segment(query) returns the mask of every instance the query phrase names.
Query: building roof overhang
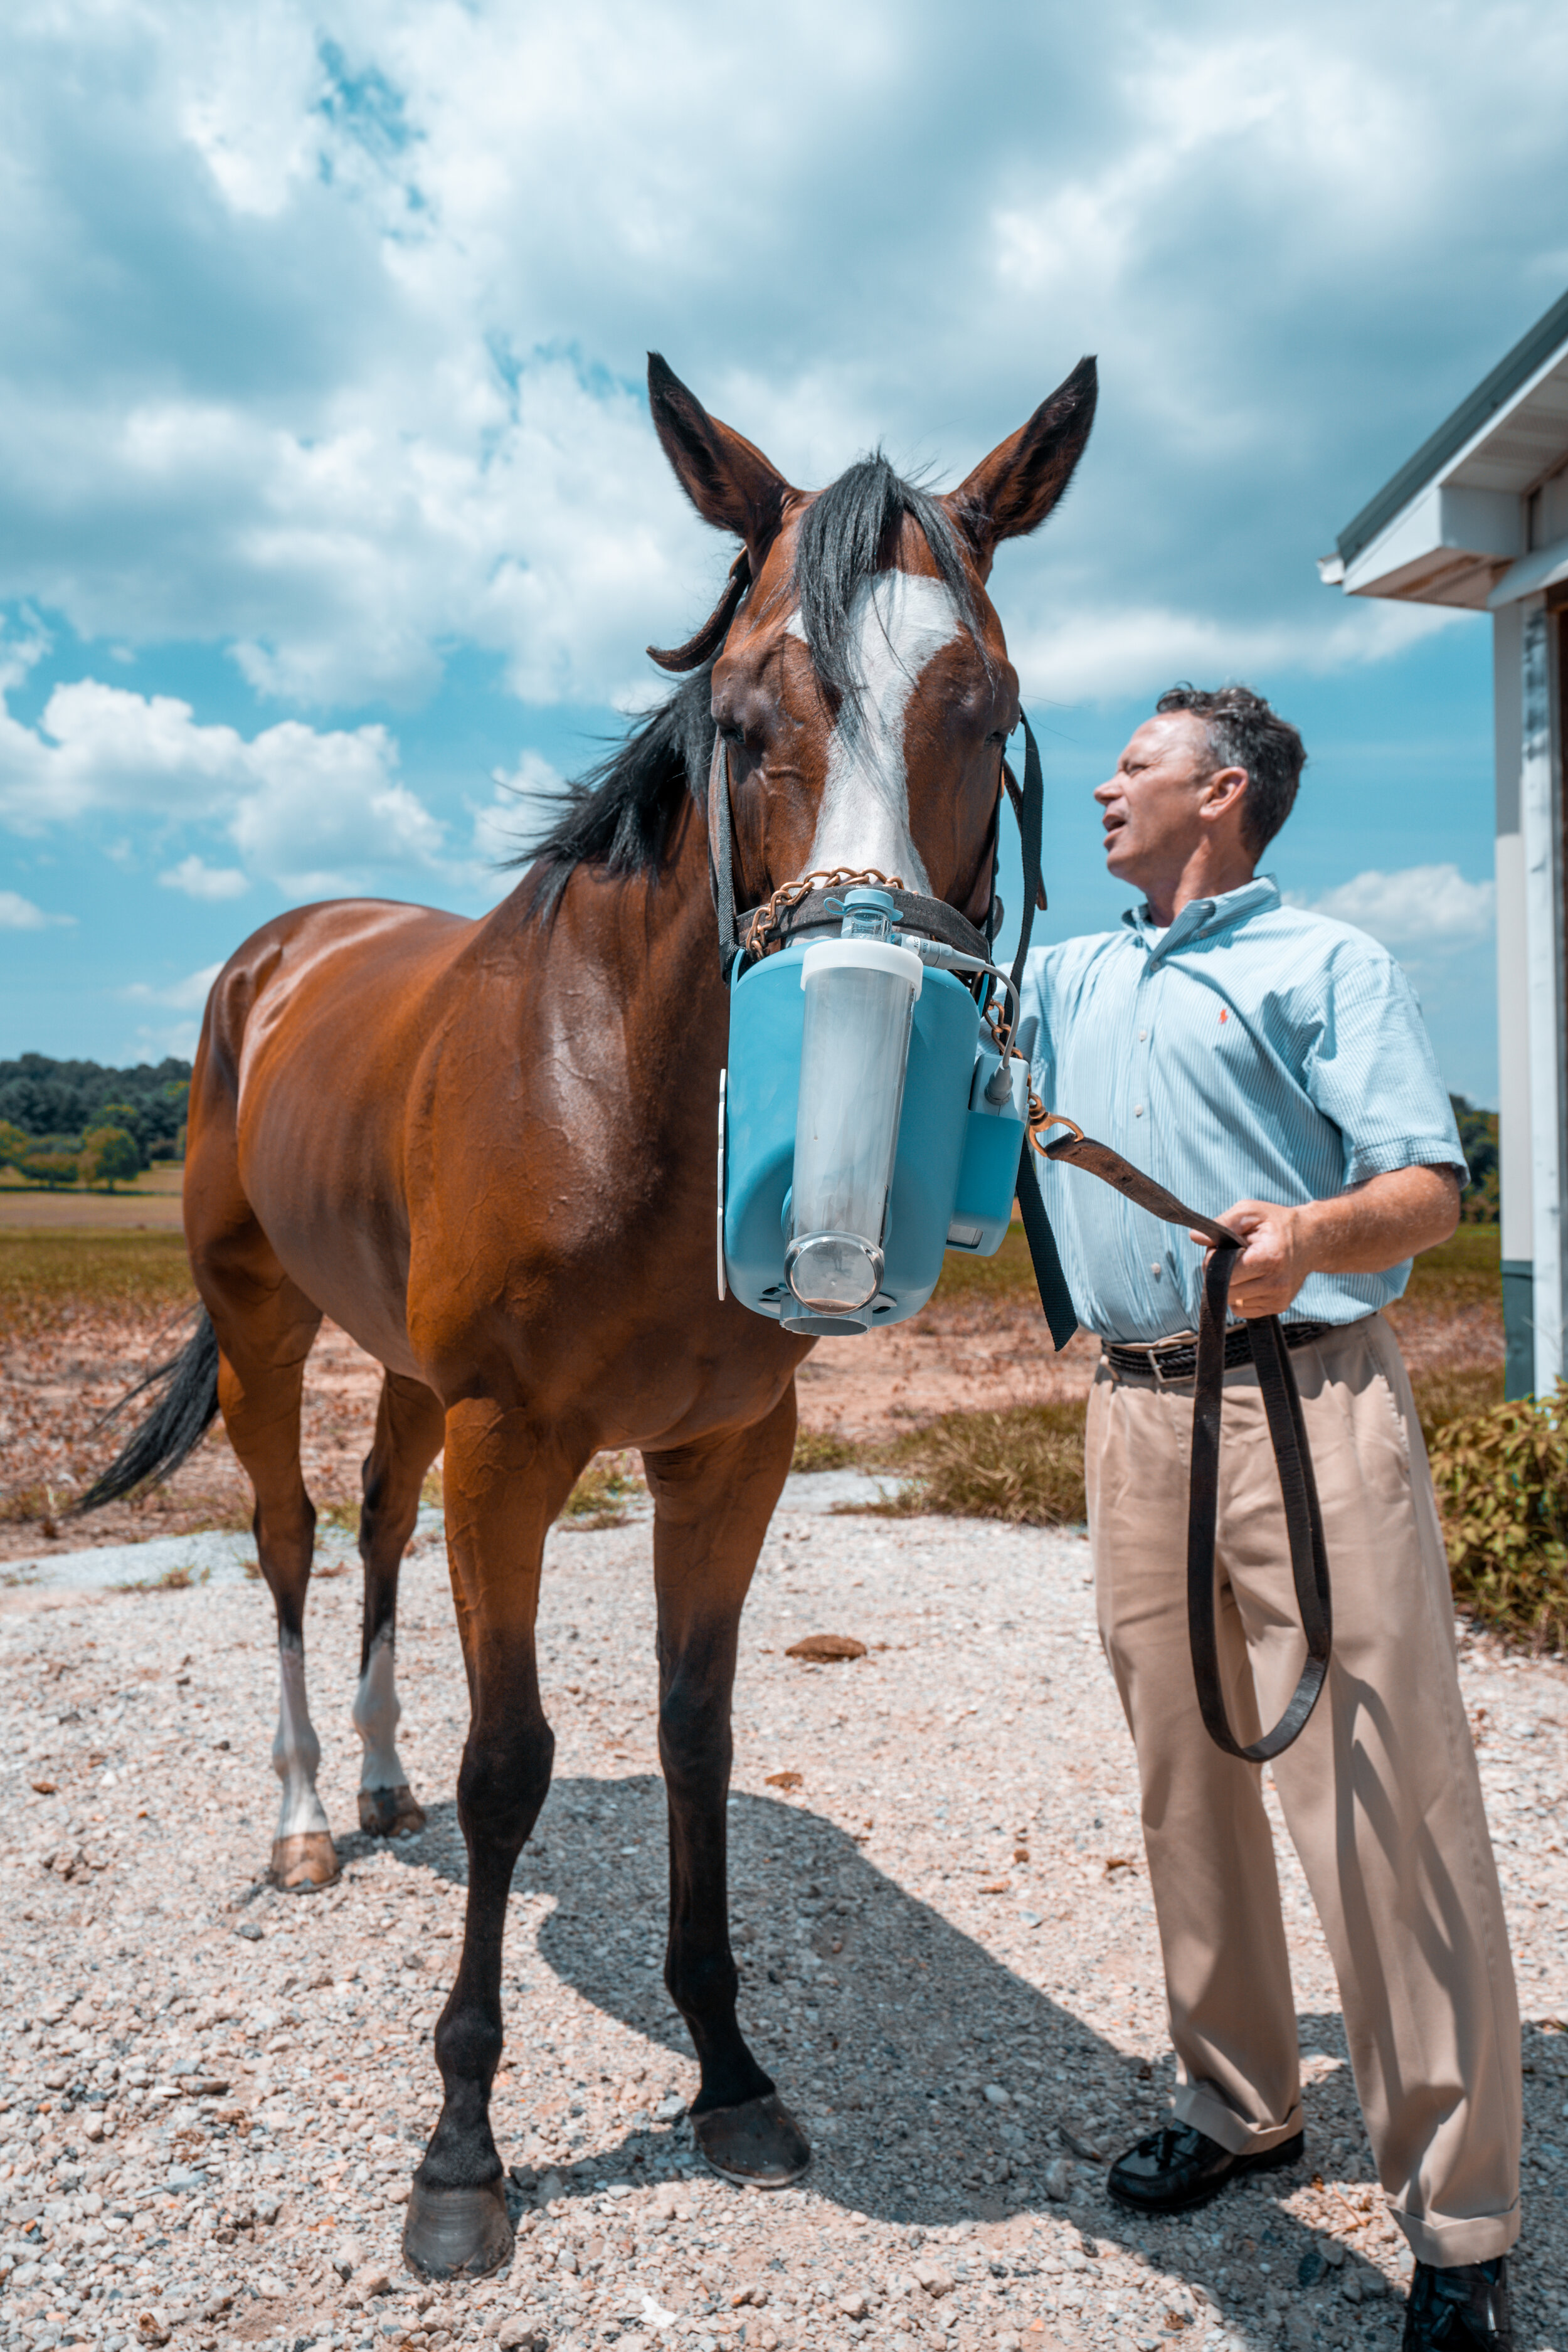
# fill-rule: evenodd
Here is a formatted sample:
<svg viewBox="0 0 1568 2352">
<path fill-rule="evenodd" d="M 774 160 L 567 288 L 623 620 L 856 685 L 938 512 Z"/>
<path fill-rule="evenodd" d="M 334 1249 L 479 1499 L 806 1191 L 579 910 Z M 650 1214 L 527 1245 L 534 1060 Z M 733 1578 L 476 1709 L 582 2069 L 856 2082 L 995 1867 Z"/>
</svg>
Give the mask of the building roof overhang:
<svg viewBox="0 0 1568 2352">
<path fill-rule="evenodd" d="M 1320 562 L 1321 577 L 1349 593 L 1482 610 L 1530 591 L 1542 557 L 1563 557 L 1568 550 L 1527 550 L 1523 499 L 1568 459 L 1568 295 L 1564 295 L 1340 534 L 1335 555 Z"/>
</svg>

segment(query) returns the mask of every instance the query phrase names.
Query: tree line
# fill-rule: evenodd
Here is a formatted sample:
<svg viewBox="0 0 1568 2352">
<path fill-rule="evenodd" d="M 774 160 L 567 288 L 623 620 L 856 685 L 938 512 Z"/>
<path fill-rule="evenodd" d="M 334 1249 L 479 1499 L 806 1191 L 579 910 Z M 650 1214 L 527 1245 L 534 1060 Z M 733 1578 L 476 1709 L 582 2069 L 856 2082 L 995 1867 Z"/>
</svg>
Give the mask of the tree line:
<svg viewBox="0 0 1568 2352">
<path fill-rule="evenodd" d="M 153 1161 L 183 1160 L 191 1064 L 174 1057 L 125 1069 L 26 1053 L 16 1060 L 0 1062 L 0 1165 L 10 1165 L 27 1181 L 53 1184 L 128 1181 Z M 1466 1223 L 1494 1223 L 1500 1216 L 1499 1116 L 1456 1094 L 1450 1099 L 1471 1173 L 1461 1210 Z"/>
<path fill-rule="evenodd" d="M 123 1068 L 26 1053 L 16 1060 L 0 1061 L 0 1164 L 11 1167 L 26 1181 L 47 1185 L 103 1184 L 111 1192 L 116 1182 L 131 1181 L 153 1161 L 183 1160 L 191 1064 L 174 1057 Z"/>
</svg>

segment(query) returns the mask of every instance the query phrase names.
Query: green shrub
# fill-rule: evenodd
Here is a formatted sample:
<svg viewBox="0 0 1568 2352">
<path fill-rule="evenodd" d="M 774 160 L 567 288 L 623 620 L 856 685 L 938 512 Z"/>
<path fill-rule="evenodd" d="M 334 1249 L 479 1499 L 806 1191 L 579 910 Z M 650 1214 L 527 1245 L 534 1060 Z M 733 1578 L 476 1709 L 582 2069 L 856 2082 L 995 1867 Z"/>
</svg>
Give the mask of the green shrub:
<svg viewBox="0 0 1568 2352">
<path fill-rule="evenodd" d="M 1505 1402 L 1446 1424 L 1435 1433 L 1431 1453 L 1433 1475 L 1443 1511 L 1455 1601 L 1483 1623 L 1512 1639 L 1528 1641 L 1537 1651 L 1568 1646 L 1568 1383 L 1560 1382 L 1551 1401 L 1526 1399 Z"/>
</svg>

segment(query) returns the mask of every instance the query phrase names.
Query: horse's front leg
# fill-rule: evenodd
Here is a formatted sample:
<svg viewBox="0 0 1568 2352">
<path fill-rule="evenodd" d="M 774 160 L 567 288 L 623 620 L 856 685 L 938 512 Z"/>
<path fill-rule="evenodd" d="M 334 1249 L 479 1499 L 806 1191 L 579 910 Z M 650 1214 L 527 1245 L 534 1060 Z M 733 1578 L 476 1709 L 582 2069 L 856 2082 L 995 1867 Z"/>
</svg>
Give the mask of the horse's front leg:
<svg viewBox="0 0 1568 2352">
<path fill-rule="evenodd" d="M 554 1740 L 542 1711 L 537 1672 L 535 1626 L 543 1539 L 580 1467 L 546 1444 L 521 1412 L 485 1398 L 455 1404 L 447 1415 L 444 1490 L 450 1568 L 470 1694 L 470 1725 L 458 1777 L 458 1807 L 468 1856 L 468 1886 L 463 1945 L 453 1989 L 436 2029 L 435 2046 L 445 2094 L 441 2114 L 411 2189 L 403 2246 L 410 2267 L 430 2279 L 484 2274 L 505 2262 L 511 2244 L 501 2163 L 489 2122 L 491 2089 L 503 2042 L 500 1987 L 506 1908 L 514 1864 L 542 1805 L 550 1782 Z"/>
<path fill-rule="evenodd" d="M 644 1458 L 656 1506 L 655 1544 L 660 1695 L 659 1743 L 669 1803 L 670 1913 L 666 1982 L 690 2031 L 700 2069 L 700 2088 L 690 2112 L 696 2145 L 715 2170 L 737 2183 L 778 2189 L 798 2178 L 810 2160 L 810 2145 L 746 2044 L 736 2016 L 738 1976 L 729 1940 L 727 1886 L 727 1801 L 732 1750 L 731 1708 L 741 1612 L 766 1529 L 788 1470 L 796 1424 L 794 1382 L 766 1420 L 743 1431 Z"/>
</svg>

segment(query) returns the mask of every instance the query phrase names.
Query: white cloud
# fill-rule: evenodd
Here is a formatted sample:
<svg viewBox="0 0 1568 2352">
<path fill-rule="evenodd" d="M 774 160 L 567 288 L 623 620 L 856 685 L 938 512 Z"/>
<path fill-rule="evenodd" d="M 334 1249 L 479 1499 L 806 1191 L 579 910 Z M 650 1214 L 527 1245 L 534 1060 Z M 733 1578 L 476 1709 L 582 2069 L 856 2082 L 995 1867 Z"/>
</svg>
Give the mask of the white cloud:
<svg viewBox="0 0 1568 2352">
<path fill-rule="evenodd" d="M 70 916 L 47 913 L 23 896 L 9 888 L 0 888 L 0 929 L 36 930 L 54 926 L 73 924 L 76 919 Z"/>
<path fill-rule="evenodd" d="M 179 891 L 195 899 L 211 903 L 243 896 L 250 887 L 249 879 L 241 869 L 208 866 L 199 856 L 193 854 L 158 877 L 161 886 Z"/>
<path fill-rule="evenodd" d="M 159 1005 L 184 1012 L 199 1011 L 204 1007 L 213 984 L 223 967 L 221 962 L 214 962 L 172 983 L 132 982 L 120 992 L 128 1001 Z"/>
<path fill-rule="evenodd" d="M 32 835 L 96 815 L 145 814 L 225 825 L 250 872 L 299 897 L 353 888 L 356 877 L 390 869 L 439 873 L 446 828 L 396 776 L 397 744 L 384 726 L 321 732 L 290 719 L 247 739 L 232 727 L 197 723 L 190 704 L 169 697 L 147 697 L 89 678 L 55 688 L 36 729 L 18 722 L 0 702 L 0 821 Z M 192 896 L 216 898 L 237 894 L 247 877 L 211 869 L 193 855 L 162 879 Z"/>
<path fill-rule="evenodd" d="M 1104 700 L 1128 694 L 1158 692 L 1181 677 L 1204 683 L 1270 681 L 1284 670 L 1317 675 L 1373 664 L 1474 616 L 1439 608 L 1378 603 L 1342 606 L 1326 628 L 1304 619 L 1221 619 L 1201 611 L 1137 606 L 1078 609 L 1064 604 L 1042 621 L 1009 630 L 1008 644 L 1025 697 L 1058 703 Z"/>
<path fill-rule="evenodd" d="M 1357 634 L 1310 570 L 1327 539 L 1551 295 L 1538 267 L 1568 195 L 1559 118 L 1568 35 L 1560 11 L 1452 12 L 1320 0 L 1300 24 L 1250 18 L 1229 0 L 1199 0 L 1173 31 L 1137 0 L 1112 0 L 1093 16 L 1005 5 L 974 33 L 925 0 L 804 1 L 783 19 L 739 16 L 710 0 L 660 13 L 603 0 L 550 12 L 479 0 L 58 0 L 0 27 L 1 291 L 33 330 L 0 392 L 0 594 L 37 597 L 89 635 L 221 643 L 264 692 L 331 707 L 426 695 L 454 645 L 489 650 L 526 701 L 602 703 L 637 691 L 640 646 L 690 624 L 723 560 L 669 482 L 634 388 L 649 341 L 799 479 L 822 480 L 873 437 L 954 474 L 1015 425 L 1084 347 L 1102 352 L 1106 405 L 1080 487 L 1040 543 L 1005 559 L 1007 593 L 1025 614 L 1098 613 L 1082 674 L 1104 681 L 1126 668 L 1104 640 L 1124 605 L 1181 616 L 1201 656 L 1239 635 L 1247 659 L 1330 669 L 1394 650 L 1398 634 Z"/>
<path fill-rule="evenodd" d="M 513 863 L 551 824 L 564 785 L 563 777 L 551 762 L 533 751 L 523 751 L 513 772 L 495 771 L 492 779 L 494 793 L 491 802 L 473 809 L 470 887 L 490 903 L 497 903 L 517 886 L 521 871 Z"/>
<path fill-rule="evenodd" d="M 1495 921 L 1495 885 L 1491 880 L 1468 881 L 1454 863 L 1415 866 L 1386 873 L 1369 868 L 1310 902 L 1315 910 L 1362 929 L 1393 950 L 1416 954 L 1472 944 L 1489 936 Z"/>
</svg>

